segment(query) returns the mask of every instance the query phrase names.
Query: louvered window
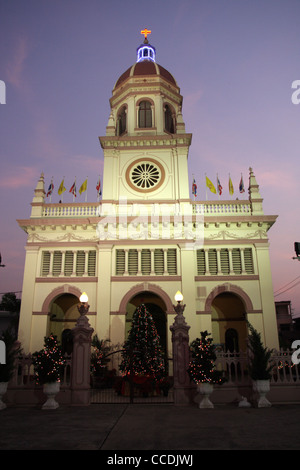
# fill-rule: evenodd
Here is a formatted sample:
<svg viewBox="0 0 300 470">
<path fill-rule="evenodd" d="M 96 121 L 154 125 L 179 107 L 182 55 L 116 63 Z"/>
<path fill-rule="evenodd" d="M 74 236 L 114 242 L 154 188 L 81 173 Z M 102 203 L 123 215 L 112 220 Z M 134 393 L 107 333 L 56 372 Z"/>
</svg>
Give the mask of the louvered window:
<svg viewBox="0 0 300 470">
<path fill-rule="evenodd" d="M 232 251 L 232 256 L 233 270 L 235 274 L 241 274 L 242 270 L 241 261 L 241 254 L 240 249 L 236 248 L 233 248 Z"/>
<path fill-rule="evenodd" d="M 138 271 L 138 251 L 135 249 L 130 249 L 128 252 L 128 271 L 129 275 L 136 275 Z"/>
<path fill-rule="evenodd" d="M 206 271 L 205 260 L 205 253 L 204 249 L 200 249 L 198 250 L 197 251 L 197 274 L 200 275 L 205 275 Z"/>
<path fill-rule="evenodd" d="M 125 251 L 121 249 L 117 249 L 116 252 L 116 275 L 123 275 L 125 272 Z"/>
<path fill-rule="evenodd" d="M 54 251 L 53 258 L 53 268 L 52 272 L 53 276 L 59 276 L 61 273 L 62 265 L 61 267 L 62 261 L 62 253 L 59 251 Z"/>
<path fill-rule="evenodd" d="M 64 274 L 66 276 L 71 276 L 73 272 L 73 252 L 71 251 L 66 251 L 65 256 Z"/>
<path fill-rule="evenodd" d="M 88 276 L 95 276 L 96 272 L 96 251 L 89 251 L 88 254 Z"/>
<path fill-rule="evenodd" d="M 141 254 L 141 267 L 142 275 L 150 275 L 151 269 L 151 253 L 150 249 L 142 249 Z"/>
<path fill-rule="evenodd" d="M 247 274 L 254 274 L 254 267 L 253 262 L 252 249 L 250 248 L 245 248 L 244 251 L 244 257 L 245 269 Z"/>
<path fill-rule="evenodd" d="M 76 276 L 83 276 L 83 275 L 85 271 L 85 252 L 83 251 L 77 251 L 76 266 Z"/>
<path fill-rule="evenodd" d="M 167 254 L 167 270 L 169 275 L 176 275 L 177 273 L 177 266 L 176 249 L 168 249 Z"/>
<path fill-rule="evenodd" d="M 222 273 L 225 274 L 229 274 L 230 270 L 229 259 L 229 253 L 228 249 L 221 249 L 220 252 L 221 270 Z"/>
<path fill-rule="evenodd" d="M 164 272 L 164 253 L 162 249 L 155 249 L 154 254 L 154 271 L 156 275 L 162 275 Z"/>
<path fill-rule="evenodd" d="M 210 274 L 215 275 L 216 275 L 218 271 L 217 262 L 217 251 L 214 249 L 209 249 L 208 254 L 209 266 L 209 270 Z"/>
<path fill-rule="evenodd" d="M 46 276 L 49 274 L 50 270 L 50 252 L 48 251 L 43 251 L 42 256 L 42 261 L 41 274 L 42 276 Z"/>
</svg>

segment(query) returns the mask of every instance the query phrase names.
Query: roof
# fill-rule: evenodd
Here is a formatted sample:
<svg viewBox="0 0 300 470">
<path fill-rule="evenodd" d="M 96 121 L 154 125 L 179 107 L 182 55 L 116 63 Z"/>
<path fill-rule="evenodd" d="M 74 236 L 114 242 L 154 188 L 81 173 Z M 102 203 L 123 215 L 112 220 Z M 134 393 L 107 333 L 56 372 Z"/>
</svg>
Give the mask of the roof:
<svg viewBox="0 0 300 470">
<path fill-rule="evenodd" d="M 165 68 L 158 64 L 152 61 L 148 60 L 144 60 L 136 63 L 127 69 L 119 78 L 116 83 L 114 88 L 118 87 L 126 81 L 129 77 L 138 76 L 154 75 L 158 75 L 162 77 L 166 80 L 173 85 L 177 87 L 177 84 L 173 76 Z"/>
</svg>

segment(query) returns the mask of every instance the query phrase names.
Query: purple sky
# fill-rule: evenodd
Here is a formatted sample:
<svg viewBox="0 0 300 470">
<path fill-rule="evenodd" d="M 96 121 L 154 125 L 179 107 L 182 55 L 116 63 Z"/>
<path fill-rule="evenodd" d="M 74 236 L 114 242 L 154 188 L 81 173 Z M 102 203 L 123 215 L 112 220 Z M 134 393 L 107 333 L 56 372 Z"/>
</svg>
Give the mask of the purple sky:
<svg viewBox="0 0 300 470">
<path fill-rule="evenodd" d="M 25 253 L 26 234 L 17 226 L 16 219 L 29 217 L 33 192 L 40 174 L 44 171 L 46 190 L 53 176 L 55 189 L 51 202 L 58 202 L 57 188 L 64 176 L 67 190 L 64 194 L 64 202 L 73 202 L 68 191 L 76 176 L 78 188 L 88 175 L 88 201 L 96 201 L 96 184 L 98 175 L 102 176 L 103 154 L 97 136 L 104 135 L 109 115 L 109 99 L 116 80 L 136 59 L 136 48 L 144 41 L 139 31 L 146 27 L 152 30 L 149 40 L 156 49 L 158 62 L 174 75 L 183 96 L 183 115 L 187 132 L 194 134 L 189 159 L 190 176 L 194 175 L 198 186 L 198 200 L 205 199 L 204 173 L 214 182 L 218 174 L 224 189 L 221 199 L 228 199 L 228 176 L 230 172 L 235 188 L 234 197 L 239 197 L 238 184 L 242 172 L 247 191 L 249 166 L 253 167 L 264 203 L 265 214 L 280 216 L 269 233 L 274 292 L 284 292 L 274 300 L 291 300 L 294 314 L 300 316 L 300 263 L 292 259 L 294 242 L 300 240 L 299 193 L 300 106 L 292 103 L 292 82 L 300 79 L 300 0 L 171 0 L 130 0 L 126 2 L 122 0 L 0 0 L 0 79 L 6 83 L 6 105 L 0 105 L 0 208 L 1 224 L 0 251 L 6 267 L 0 269 L 0 292 L 21 291 Z M 84 195 L 77 197 L 78 202 L 84 202 Z M 218 199 L 210 192 L 211 199 Z"/>
</svg>

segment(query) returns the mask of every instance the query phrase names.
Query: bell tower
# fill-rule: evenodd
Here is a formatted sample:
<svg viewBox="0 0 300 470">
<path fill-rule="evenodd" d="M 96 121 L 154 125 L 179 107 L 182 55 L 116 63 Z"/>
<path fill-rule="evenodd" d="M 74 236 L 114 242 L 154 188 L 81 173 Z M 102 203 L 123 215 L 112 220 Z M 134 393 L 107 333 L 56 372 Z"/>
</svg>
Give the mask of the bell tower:
<svg viewBox="0 0 300 470">
<path fill-rule="evenodd" d="M 105 136 L 99 138 L 104 154 L 103 193 L 102 204 L 116 202 L 121 198 L 125 198 L 129 201 L 178 202 L 187 202 L 189 198 L 188 166 L 187 164 L 189 148 L 192 135 L 186 133 L 182 115 L 182 105 L 183 99 L 176 81 L 170 72 L 156 62 L 156 50 L 149 42 L 147 38 L 151 31 L 145 29 L 141 32 L 144 36 L 144 41 L 137 49 L 136 62 L 119 77 L 114 86 L 110 100 L 111 110 Z"/>
</svg>

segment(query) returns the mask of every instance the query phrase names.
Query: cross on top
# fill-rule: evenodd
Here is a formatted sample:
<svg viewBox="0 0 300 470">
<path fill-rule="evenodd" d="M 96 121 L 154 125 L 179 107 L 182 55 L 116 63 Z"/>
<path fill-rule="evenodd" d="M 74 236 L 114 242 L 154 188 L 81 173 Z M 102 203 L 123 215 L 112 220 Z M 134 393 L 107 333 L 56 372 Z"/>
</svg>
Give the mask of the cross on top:
<svg viewBox="0 0 300 470">
<path fill-rule="evenodd" d="M 140 34 L 144 34 L 145 38 L 146 39 L 147 39 L 147 35 L 150 34 L 151 34 L 151 30 L 149 30 L 146 28 L 140 32 L 142 33 Z"/>
</svg>

